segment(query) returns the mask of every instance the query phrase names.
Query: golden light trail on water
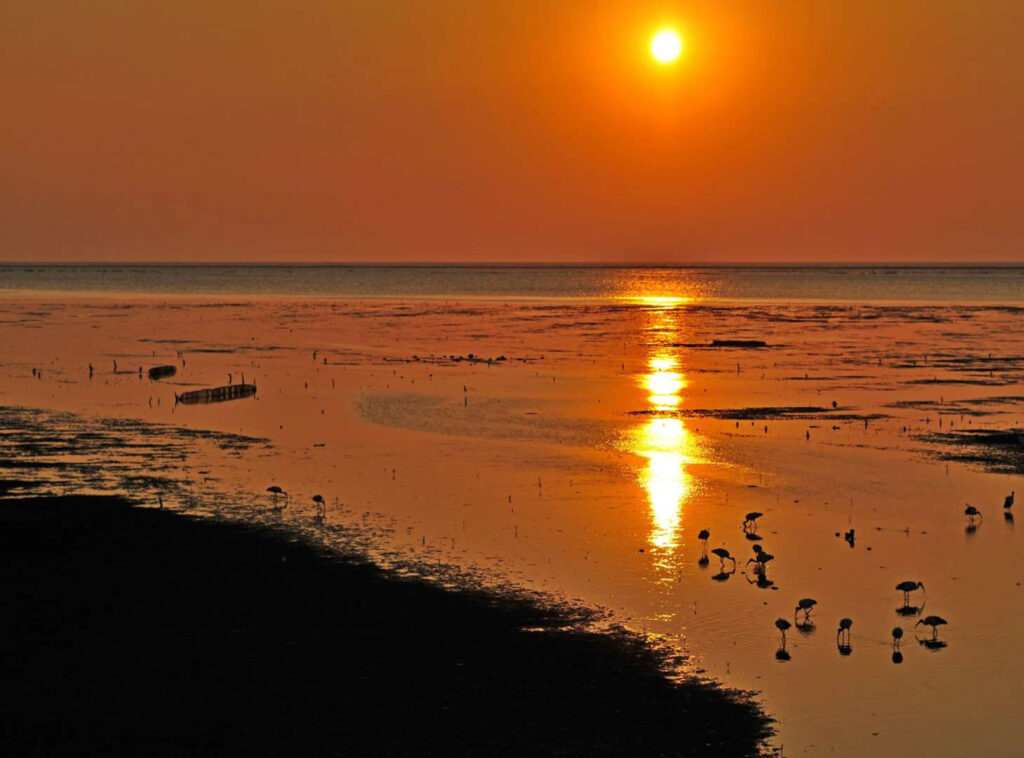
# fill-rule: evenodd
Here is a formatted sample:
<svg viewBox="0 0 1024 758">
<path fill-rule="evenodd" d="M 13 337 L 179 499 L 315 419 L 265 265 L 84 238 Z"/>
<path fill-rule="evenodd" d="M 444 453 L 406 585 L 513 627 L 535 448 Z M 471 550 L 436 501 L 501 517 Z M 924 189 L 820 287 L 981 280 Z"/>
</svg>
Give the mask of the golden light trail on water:
<svg viewBox="0 0 1024 758">
<path fill-rule="evenodd" d="M 680 419 L 652 418 L 641 428 L 638 453 L 647 459 L 647 467 L 641 479 L 648 496 L 652 521 L 651 544 L 672 554 L 678 546 L 679 538 L 678 530 L 682 513 L 682 506 L 689 493 L 691 479 L 684 468 L 689 459 L 683 452 L 687 443 L 687 432 Z"/>
<path fill-rule="evenodd" d="M 658 347 L 648 359 L 647 372 L 639 377 L 641 387 L 647 391 L 649 410 L 666 414 L 653 416 L 631 432 L 628 444 L 630 451 L 646 459 L 647 464 L 640 476 L 640 482 L 647 494 L 651 518 L 650 544 L 672 556 L 679 546 L 680 536 L 679 529 L 684 505 L 692 490 L 692 478 L 686 469 L 687 464 L 694 462 L 694 446 L 682 419 L 668 415 L 679 408 L 683 401 L 682 392 L 688 385 L 672 349 Z M 680 299 L 658 297 L 643 301 L 645 305 L 651 306 L 654 319 L 652 330 L 662 335 L 664 343 L 675 342 L 679 326 L 675 308 Z"/>
</svg>

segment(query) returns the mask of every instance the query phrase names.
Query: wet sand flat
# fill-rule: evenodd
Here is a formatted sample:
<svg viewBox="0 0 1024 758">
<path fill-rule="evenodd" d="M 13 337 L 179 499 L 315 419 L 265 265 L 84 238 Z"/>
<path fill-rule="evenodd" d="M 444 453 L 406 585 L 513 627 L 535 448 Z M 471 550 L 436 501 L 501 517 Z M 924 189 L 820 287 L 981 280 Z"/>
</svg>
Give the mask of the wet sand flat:
<svg viewBox="0 0 1024 758">
<path fill-rule="evenodd" d="M 1015 693 L 1024 665 L 1016 654 L 1024 614 L 1024 555 L 1014 521 L 1003 518 L 1002 502 L 1012 490 L 1024 497 L 1014 440 L 1024 425 L 1024 310 L 1012 304 L 704 302 L 661 297 L 602 302 L 439 300 L 43 296 L 5 298 L 0 305 L 0 335 L 9 347 L 0 370 L 0 424 L 21 436 L 0 450 L 0 478 L 23 482 L 22 492 L 129 492 L 147 505 L 279 526 L 331 546 L 355 545 L 382 567 L 448 584 L 512 585 L 575 601 L 601 612 L 594 628 L 621 623 L 681 652 L 680 671 L 713 676 L 730 686 L 760 691 L 785 753 L 888 754 L 945 747 L 1008 755 L 1021 737 Z M 174 406 L 174 394 L 243 381 L 257 386 L 257 396 L 206 405 Z M 789 661 L 777 660 L 775 618 L 790 618 L 801 597 L 816 597 L 815 628 L 789 631 Z M 739 561 L 738 571 L 721 576 L 717 558 L 701 566 L 698 531 L 707 528 L 710 548 L 727 548 Z M 903 615 L 897 582 L 924 581 L 916 615 Z M 949 620 L 937 649 L 916 621 L 934 612 Z M 762 583 L 747 564 L 756 543 L 775 556 Z M 836 650 L 836 626 L 841 617 L 853 618 L 850 656 Z M 274 483 L 290 493 L 289 507 L 276 510 L 266 488 Z M 891 629 L 905 628 L 902 663 L 892 661 Z M 151 383 L 147 368 L 174 364 L 176 376 Z M 756 535 L 745 534 L 740 523 L 748 511 L 762 512 Z M 973 525 L 962 513 L 969 502 L 985 516 Z M 323 494 L 327 513 L 318 521 L 312 495 Z"/>
</svg>

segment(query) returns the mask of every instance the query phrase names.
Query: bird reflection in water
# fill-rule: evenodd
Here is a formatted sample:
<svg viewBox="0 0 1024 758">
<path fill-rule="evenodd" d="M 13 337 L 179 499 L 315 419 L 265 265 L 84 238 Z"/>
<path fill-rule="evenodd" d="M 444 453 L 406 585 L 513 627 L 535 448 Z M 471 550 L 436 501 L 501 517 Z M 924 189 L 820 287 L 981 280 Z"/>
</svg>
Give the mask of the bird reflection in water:
<svg viewBox="0 0 1024 758">
<path fill-rule="evenodd" d="M 894 610 L 898 615 L 910 617 L 916 616 L 923 612 L 924 606 L 915 606 L 905 605 Z"/>
<path fill-rule="evenodd" d="M 746 574 L 745 575 L 749 584 L 756 584 L 759 588 L 764 589 L 774 588 L 775 582 L 767 578 L 763 573 L 755 572 L 755 579 Z"/>
</svg>

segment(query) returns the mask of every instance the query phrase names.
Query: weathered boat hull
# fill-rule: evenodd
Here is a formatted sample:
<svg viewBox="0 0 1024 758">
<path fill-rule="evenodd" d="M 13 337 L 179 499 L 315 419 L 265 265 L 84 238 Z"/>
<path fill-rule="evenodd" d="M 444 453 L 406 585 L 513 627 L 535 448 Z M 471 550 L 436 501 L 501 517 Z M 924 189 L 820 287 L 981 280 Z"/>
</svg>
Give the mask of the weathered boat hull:
<svg viewBox="0 0 1024 758">
<path fill-rule="evenodd" d="M 191 391 L 175 395 L 175 403 L 188 404 L 201 404 L 221 402 L 245 398 L 255 396 L 257 388 L 255 384 L 233 384 L 223 386 Z"/>
<path fill-rule="evenodd" d="M 148 372 L 149 379 L 154 380 L 158 380 L 169 377 L 174 376 L 177 370 L 175 366 L 171 365 L 161 365 L 149 369 Z"/>
</svg>

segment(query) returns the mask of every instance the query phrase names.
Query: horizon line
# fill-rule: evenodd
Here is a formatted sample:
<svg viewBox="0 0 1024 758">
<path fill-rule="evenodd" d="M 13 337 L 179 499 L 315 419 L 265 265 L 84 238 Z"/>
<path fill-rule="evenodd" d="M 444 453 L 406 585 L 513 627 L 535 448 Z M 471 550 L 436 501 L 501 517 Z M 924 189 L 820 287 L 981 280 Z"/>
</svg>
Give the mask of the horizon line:
<svg viewBox="0 0 1024 758">
<path fill-rule="evenodd" d="M 917 262 L 899 261 L 820 261 L 816 262 L 796 261 L 747 262 L 737 261 L 705 262 L 607 262 L 589 261 L 567 262 L 513 261 L 466 262 L 462 261 L 184 261 L 143 261 L 139 260 L 121 261 L 98 260 L 92 261 L 0 261 L 0 267 L 28 266 L 43 267 L 89 267 L 112 266 L 143 267 L 264 267 L 329 268 L 334 267 L 375 268 L 544 268 L 561 269 L 584 268 L 637 269 L 742 268 L 1024 268 L 1024 261 L 921 261 Z"/>
</svg>

